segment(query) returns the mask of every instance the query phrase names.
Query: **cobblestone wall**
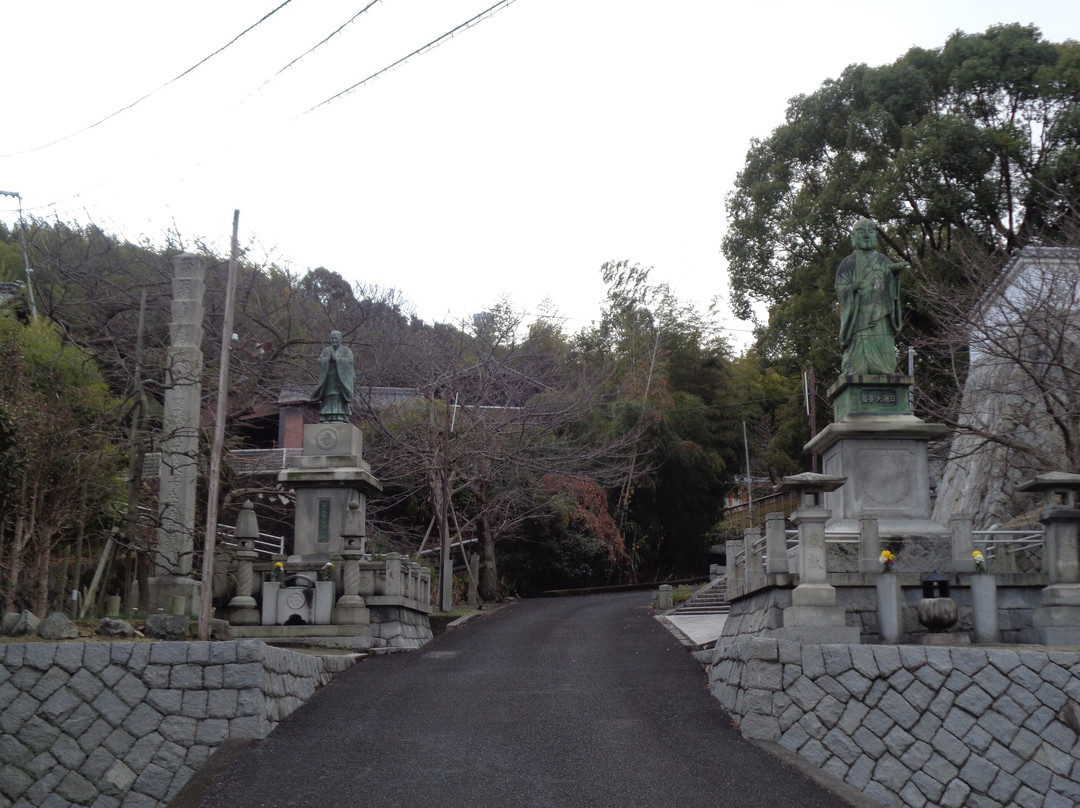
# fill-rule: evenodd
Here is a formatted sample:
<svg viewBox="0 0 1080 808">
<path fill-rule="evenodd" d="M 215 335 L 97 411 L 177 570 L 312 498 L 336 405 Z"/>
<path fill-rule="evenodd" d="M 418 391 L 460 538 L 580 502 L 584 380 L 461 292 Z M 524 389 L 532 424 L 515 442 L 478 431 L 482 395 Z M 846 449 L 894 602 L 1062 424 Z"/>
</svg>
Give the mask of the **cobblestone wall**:
<svg viewBox="0 0 1080 808">
<path fill-rule="evenodd" d="M 168 802 L 225 739 L 261 738 L 333 676 L 321 658 L 270 647 L 257 640 L 227 642 L 85 643 L 80 642 L 0 644 L 0 806 L 93 806 L 97 808 L 153 808 Z M 348 658 L 330 658 L 329 665 L 342 670 Z"/>
<path fill-rule="evenodd" d="M 1080 804 L 1080 652 L 1043 649 L 997 649 L 867 645 L 802 645 L 789 641 L 748 637 L 720 646 L 713 651 L 709 677 L 713 694 L 738 721 L 746 737 L 775 741 L 887 806 L 1001 808 L 1005 806 L 1071 807 Z"/>
</svg>

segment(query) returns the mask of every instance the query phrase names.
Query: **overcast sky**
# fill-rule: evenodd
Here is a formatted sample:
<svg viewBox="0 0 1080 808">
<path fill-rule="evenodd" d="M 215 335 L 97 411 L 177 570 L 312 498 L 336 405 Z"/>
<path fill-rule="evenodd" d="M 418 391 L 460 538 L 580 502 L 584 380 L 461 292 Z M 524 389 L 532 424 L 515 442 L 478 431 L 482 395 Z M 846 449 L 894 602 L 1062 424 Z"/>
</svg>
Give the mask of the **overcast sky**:
<svg viewBox="0 0 1080 808">
<path fill-rule="evenodd" d="M 398 289 L 423 319 L 459 321 L 507 296 L 520 312 L 539 312 L 546 298 L 573 333 L 597 317 L 604 292 L 599 269 L 603 261 L 623 259 L 654 267 L 653 277 L 703 308 L 727 291 L 725 265 L 719 250 L 726 223 L 723 203 L 753 137 L 765 137 L 782 121 L 788 98 L 813 91 L 852 62 L 891 63 L 912 46 L 939 47 L 955 29 L 977 33 L 998 22 L 1034 22 L 1052 42 L 1080 37 L 1080 4 L 1076 0 L 851 2 L 836 0 L 732 3 L 715 0 L 515 0 L 470 28 L 329 103 L 321 104 L 474 17 L 497 0 L 380 0 L 358 15 L 371 0 L 293 0 L 190 73 L 180 76 L 281 5 L 282 0 L 147 2 L 38 0 L 4 6 L 0 74 L 4 77 L 0 134 L 0 190 L 20 192 L 27 214 L 102 227 L 124 238 L 161 243 L 170 229 L 190 243 L 202 237 L 226 253 L 234 208 L 250 258 L 302 270 L 323 265 L 354 281 Z M 0 221 L 16 221 L 16 200 L 0 196 Z M 726 318 L 737 344 L 749 325 Z"/>
</svg>

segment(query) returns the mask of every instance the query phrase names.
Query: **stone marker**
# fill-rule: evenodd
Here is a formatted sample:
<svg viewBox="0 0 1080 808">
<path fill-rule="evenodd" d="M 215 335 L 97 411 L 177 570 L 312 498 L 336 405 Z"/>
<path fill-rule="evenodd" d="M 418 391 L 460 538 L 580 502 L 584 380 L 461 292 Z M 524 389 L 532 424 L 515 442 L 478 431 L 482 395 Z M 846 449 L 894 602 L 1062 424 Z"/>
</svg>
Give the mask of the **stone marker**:
<svg viewBox="0 0 1080 808">
<path fill-rule="evenodd" d="M 167 353 L 161 455 L 159 470 L 159 526 L 157 535 L 156 576 L 152 581 L 152 601 L 155 606 L 165 606 L 172 595 L 181 594 L 197 603 L 196 583 L 191 579 L 195 528 L 201 395 L 203 319 L 204 312 L 205 264 L 198 256 L 185 253 L 174 257 L 172 316 L 170 327 L 170 346 Z"/>
</svg>

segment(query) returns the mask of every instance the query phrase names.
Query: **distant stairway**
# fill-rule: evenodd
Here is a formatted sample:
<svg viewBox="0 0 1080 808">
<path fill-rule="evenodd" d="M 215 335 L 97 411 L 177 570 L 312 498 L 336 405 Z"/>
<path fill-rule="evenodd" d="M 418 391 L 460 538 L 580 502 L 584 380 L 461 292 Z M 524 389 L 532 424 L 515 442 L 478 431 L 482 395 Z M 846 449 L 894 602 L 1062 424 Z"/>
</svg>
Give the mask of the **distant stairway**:
<svg viewBox="0 0 1080 808">
<path fill-rule="evenodd" d="M 712 615 L 729 614 L 730 606 L 726 599 L 727 583 L 726 576 L 721 576 L 702 587 L 692 594 L 688 599 L 668 613 L 687 616 L 694 615 Z"/>
</svg>

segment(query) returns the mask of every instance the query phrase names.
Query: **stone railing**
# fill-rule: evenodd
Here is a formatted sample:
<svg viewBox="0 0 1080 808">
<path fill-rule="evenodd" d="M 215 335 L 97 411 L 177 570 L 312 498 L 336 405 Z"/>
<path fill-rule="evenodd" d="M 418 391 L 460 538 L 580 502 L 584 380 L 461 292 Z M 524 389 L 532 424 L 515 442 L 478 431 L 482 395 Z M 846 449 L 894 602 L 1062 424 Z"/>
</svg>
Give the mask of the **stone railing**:
<svg viewBox="0 0 1080 808">
<path fill-rule="evenodd" d="M 812 645 L 766 638 L 747 638 L 706 652 L 712 693 L 738 722 L 745 737 L 776 742 L 884 805 L 962 807 L 966 806 L 1072 806 L 1080 804 L 1080 656 L 1078 651 L 870 645 Z"/>
<path fill-rule="evenodd" d="M 106 808 L 132 803 L 149 808 L 167 804 L 223 741 L 240 738 L 262 738 L 354 658 L 341 656 L 324 659 L 271 647 L 254 640 L 222 642 L 45 642 L 0 644 L 0 804 L 40 805 L 45 804 L 91 805 Z"/>
</svg>

